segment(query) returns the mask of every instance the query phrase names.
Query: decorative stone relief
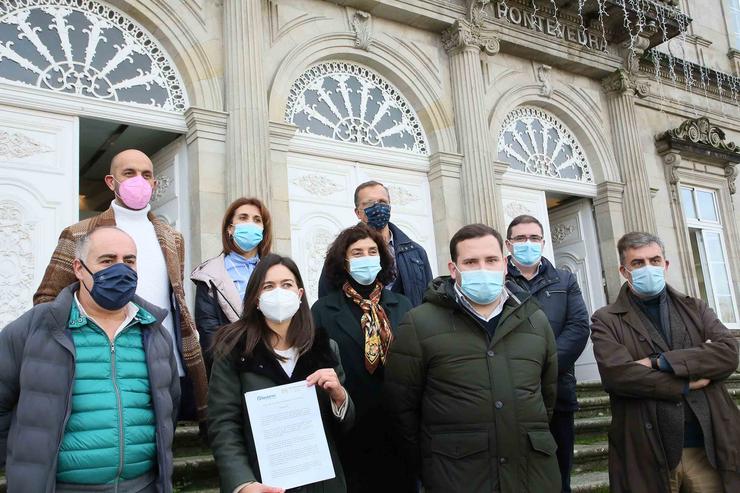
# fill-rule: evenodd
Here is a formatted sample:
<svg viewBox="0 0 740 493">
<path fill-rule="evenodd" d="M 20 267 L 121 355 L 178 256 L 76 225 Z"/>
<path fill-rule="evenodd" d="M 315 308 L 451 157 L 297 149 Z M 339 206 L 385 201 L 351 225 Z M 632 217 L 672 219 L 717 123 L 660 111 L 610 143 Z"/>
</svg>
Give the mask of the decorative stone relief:
<svg viewBox="0 0 740 493">
<path fill-rule="evenodd" d="M 537 77 L 540 83 L 541 83 L 540 92 L 541 95 L 547 97 L 551 97 L 553 89 L 552 84 L 551 74 L 552 66 L 542 64 L 537 69 Z"/>
<path fill-rule="evenodd" d="M 344 189 L 344 187 L 336 183 L 324 175 L 312 174 L 307 174 L 293 180 L 292 183 L 302 188 L 309 193 L 325 197 Z"/>
<path fill-rule="evenodd" d="M 714 125 L 705 117 L 686 120 L 677 128 L 666 131 L 656 136 L 656 148 L 663 157 L 665 163 L 671 171 L 668 177 L 670 184 L 678 183 L 677 169 L 681 161 L 680 157 L 684 155 L 699 162 L 721 167 L 727 180 L 730 193 L 734 194 L 737 190 L 736 179 L 738 173 L 736 167 L 737 163 L 740 163 L 740 146 L 732 142 L 727 142 L 725 132 L 720 128 Z"/>
<path fill-rule="evenodd" d="M 170 187 L 174 182 L 174 178 L 170 176 L 161 175 L 156 177 L 157 185 L 153 193 L 151 201 L 153 203 L 157 202 L 166 194 Z"/>
<path fill-rule="evenodd" d="M 474 47 L 479 48 L 488 55 L 496 55 L 500 50 L 500 42 L 498 38 L 494 33 L 484 30 L 479 26 L 460 19 L 442 33 L 442 43 L 446 51 L 453 52 L 467 48 Z"/>
<path fill-rule="evenodd" d="M 548 112 L 534 107 L 520 107 L 511 112 L 505 119 L 499 136 L 497 152 L 499 160 L 508 164 L 512 168 L 526 173 L 587 183 L 594 183 L 593 173 L 582 148 L 571 131 L 560 121 Z"/>
<path fill-rule="evenodd" d="M 34 226 L 25 221 L 24 214 L 25 206 L 12 200 L 2 200 L 0 204 L 0 329 L 17 318 L 30 307 L 30 301 L 33 295 L 34 266 L 35 262 L 33 251 L 33 238 Z"/>
<path fill-rule="evenodd" d="M 534 215 L 534 212 L 530 209 L 524 204 L 516 201 L 512 201 L 507 204 L 504 211 L 507 217 L 512 219 L 520 215 Z"/>
<path fill-rule="evenodd" d="M 17 132 L 11 132 L 4 130 L 0 130 L 0 156 L 8 158 L 26 158 L 38 154 L 52 152 L 54 149 L 40 142 L 25 134 Z"/>
<path fill-rule="evenodd" d="M 650 93 L 651 87 L 650 82 L 644 79 L 640 79 L 632 75 L 627 70 L 619 69 L 602 80 L 602 87 L 606 94 L 611 96 L 629 93 L 636 95 L 642 98 L 647 97 Z"/>
<path fill-rule="evenodd" d="M 551 236 L 554 247 L 561 243 L 576 230 L 575 226 L 568 224 L 557 224 L 551 228 Z"/>
<path fill-rule="evenodd" d="M 188 106 L 184 91 L 184 85 L 171 60 L 154 38 L 133 20 L 105 3 L 94 0 L 25 0 L 0 3 L 0 48 L 0 81 L 93 98 L 156 108 L 174 112 L 183 112 Z"/>
<path fill-rule="evenodd" d="M 403 187 L 396 185 L 391 185 L 387 187 L 391 198 L 391 203 L 394 205 L 399 205 L 404 206 L 417 201 L 421 198 L 407 189 Z"/>
<path fill-rule="evenodd" d="M 362 66 L 347 62 L 327 62 L 310 67 L 293 85 L 289 93 L 285 118 L 286 122 L 296 125 L 299 133 L 311 134 L 345 142 L 363 144 L 376 147 L 398 149 L 419 155 L 428 155 L 428 143 L 421 124 L 412 107 L 396 88 L 376 73 Z"/>
<path fill-rule="evenodd" d="M 371 24 L 372 20 L 369 13 L 362 11 L 356 11 L 352 19 L 352 28 L 355 33 L 355 47 L 368 51 L 370 47 L 372 39 L 372 28 Z"/>
<path fill-rule="evenodd" d="M 318 286 L 321 272 L 328 247 L 337 235 L 324 229 L 319 229 L 308 239 L 306 248 L 308 264 L 308 289 L 310 293 L 318 293 Z"/>
</svg>

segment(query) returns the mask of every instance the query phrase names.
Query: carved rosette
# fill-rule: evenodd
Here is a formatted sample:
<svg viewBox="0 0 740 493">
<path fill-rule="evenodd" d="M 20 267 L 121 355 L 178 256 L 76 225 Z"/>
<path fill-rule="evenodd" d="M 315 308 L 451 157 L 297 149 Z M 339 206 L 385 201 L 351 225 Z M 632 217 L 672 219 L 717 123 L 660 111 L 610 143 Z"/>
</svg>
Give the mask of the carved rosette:
<svg viewBox="0 0 740 493">
<path fill-rule="evenodd" d="M 496 54 L 500 51 L 500 42 L 497 36 L 490 32 L 487 32 L 480 27 L 465 20 L 459 19 L 449 28 L 442 32 L 442 44 L 447 52 L 452 53 L 472 48 L 477 48 L 492 56 Z"/>
</svg>

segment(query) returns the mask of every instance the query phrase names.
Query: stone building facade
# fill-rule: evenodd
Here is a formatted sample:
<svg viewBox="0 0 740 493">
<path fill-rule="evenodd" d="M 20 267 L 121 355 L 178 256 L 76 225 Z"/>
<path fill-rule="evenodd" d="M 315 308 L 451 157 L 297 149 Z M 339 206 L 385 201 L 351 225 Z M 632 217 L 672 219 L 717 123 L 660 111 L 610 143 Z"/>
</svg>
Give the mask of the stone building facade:
<svg viewBox="0 0 740 493">
<path fill-rule="evenodd" d="M 740 329 L 740 198 L 736 192 L 740 134 L 740 2 L 734 0 L 205 0 L 13 0 L 0 3 L 0 289 L 0 326 L 27 308 L 62 227 L 106 207 L 111 197 L 100 184 L 111 155 L 122 146 L 139 146 L 153 153 L 159 185 L 152 208 L 185 233 L 191 266 L 220 252 L 220 217 L 230 199 L 245 195 L 265 199 L 274 217 L 275 250 L 295 256 L 314 295 L 325 248 L 339 229 L 354 222 L 352 193 L 359 182 L 376 178 L 390 187 L 394 221 L 428 249 L 436 273 L 446 272 L 448 238 L 463 224 L 481 221 L 503 229 L 510 218 L 525 212 L 536 215 L 547 227 L 547 257 L 577 274 L 591 310 L 614 299 L 620 287 L 616 241 L 627 230 L 655 231 L 665 240 L 671 265 L 668 281 L 678 289 L 707 299 L 729 326 Z M 597 376 L 588 352 L 577 369 L 583 379 Z"/>
</svg>

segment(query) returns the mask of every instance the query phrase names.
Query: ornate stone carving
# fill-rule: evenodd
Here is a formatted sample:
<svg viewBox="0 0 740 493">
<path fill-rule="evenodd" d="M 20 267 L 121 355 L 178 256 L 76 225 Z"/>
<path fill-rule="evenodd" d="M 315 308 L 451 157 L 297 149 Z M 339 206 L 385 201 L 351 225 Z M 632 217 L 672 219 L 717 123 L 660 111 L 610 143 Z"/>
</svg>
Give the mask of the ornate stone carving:
<svg viewBox="0 0 740 493">
<path fill-rule="evenodd" d="M 11 132 L 4 130 L 0 130 L 0 156 L 8 158 L 26 158 L 38 154 L 52 152 L 54 149 L 40 142 L 25 134 L 17 132 Z"/>
<path fill-rule="evenodd" d="M 157 185 L 152 195 L 151 202 L 154 203 L 158 202 L 166 193 L 174 182 L 174 178 L 169 176 L 164 175 L 156 176 Z"/>
<path fill-rule="evenodd" d="M 418 201 L 420 197 L 403 187 L 396 185 L 391 185 L 387 187 L 391 198 L 391 203 L 394 205 L 399 205 L 403 206 Z"/>
<path fill-rule="evenodd" d="M 160 45 L 145 29 L 116 9 L 95 0 L 26 0 L 14 2 L 0 2 L 0 25 L 7 27 L 0 32 L 0 81 L 99 99 L 122 102 L 182 113 L 188 106 L 184 91 L 184 84 L 171 60 Z"/>
<path fill-rule="evenodd" d="M 663 160 L 666 167 L 666 171 L 668 180 L 670 184 L 674 185 L 679 182 L 678 170 L 681 160 L 680 155 L 676 153 L 668 153 L 663 156 Z"/>
<path fill-rule="evenodd" d="M 308 280 L 308 292 L 314 294 L 318 293 L 318 286 L 320 278 L 320 274 L 323 266 L 328 246 L 337 235 L 324 229 L 319 229 L 307 240 Z"/>
<path fill-rule="evenodd" d="M 736 164 L 730 164 L 725 167 L 725 175 L 727 179 L 728 183 L 728 187 L 731 194 L 735 194 L 737 190 L 736 179 L 738 175 L 738 170 Z"/>
<path fill-rule="evenodd" d="M 356 11 L 352 19 L 352 28 L 355 33 L 355 47 L 368 51 L 372 40 L 371 16 L 369 13 L 362 11 Z"/>
<path fill-rule="evenodd" d="M 602 87 L 607 94 L 611 96 L 615 95 L 619 95 L 627 93 L 633 94 L 644 98 L 650 94 L 650 83 L 644 79 L 640 79 L 630 74 L 627 70 L 619 69 L 602 80 Z"/>
<path fill-rule="evenodd" d="M 706 117 L 685 120 L 678 128 L 670 130 L 658 136 L 658 140 L 668 136 L 674 139 L 685 141 L 689 141 L 695 144 L 702 144 L 710 146 L 718 150 L 736 153 L 740 159 L 740 147 L 733 142 L 727 142 L 725 132 L 717 126 L 711 124 Z"/>
<path fill-rule="evenodd" d="M 34 226 L 25 220 L 24 215 L 25 206 L 12 200 L 2 200 L 0 204 L 0 328 L 14 320 L 30 307 L 30 303 L 33 293 L 34 266 L 33 241 Z"/>
<path fill-rule="evenodd" d="M 293 180 L 292 183 L 302 188 L 312 194 L 325 197 L 339 191 L 343 190 L 343 187 L 325 176 L 316 174 L 307 174 Z"/>
<path fill-rule="evenodd" d="M 504 211 L 508 218 L 514 218 L 520 215 L 532 215 L 535 213 L 524 204 L 516 201 L 512 201 L 507 204 Z"/>
<path fill-rule="evenodd" d="M 553 88 L 552 84 L 551 73 L 552 67 L 548 65 L 542 64 L 537 69 L 537 77 L 541 85 L 540 89 L 540 93 L 542 96 L 549 97 L 552 95 Z"/>
<path fill-rule="evenodd" d="M 449 28 L 442 32 L 442 43 L 446 51 L 452 52 L 469 48 L 479 48 L 487 54 L 492 56 L 496 54 L 500 51 L 500 43 L 498 38 L 495 34 L 465 20 L 459 19 Z"/>
<path fill-rule="evenodd" d="M 553 245 L 558 245 L 561 243 L 576 230 L 575 226 L 568 224 L 557 224 L 551 228 L 551 238 L 553 242 Z"/>
</svg>

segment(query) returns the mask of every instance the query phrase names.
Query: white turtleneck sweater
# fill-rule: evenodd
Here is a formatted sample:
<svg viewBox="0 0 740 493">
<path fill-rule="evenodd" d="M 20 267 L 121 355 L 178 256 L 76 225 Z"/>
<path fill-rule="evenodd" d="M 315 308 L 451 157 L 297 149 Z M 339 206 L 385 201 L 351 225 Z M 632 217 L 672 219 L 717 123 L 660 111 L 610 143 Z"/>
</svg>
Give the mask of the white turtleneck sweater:
<svg viewBox="0 0 740 493">
<path fill-rule="evenodd" d="M 164 255 L 155 233 L 153 225 L 147 216 L 150 210 L 150 204 L 141 210 L 131 210 L 118 205 L 114 199 L 112 203 L 117 227 L 129 234 L 135 241 L 137 249 L 137 269 L 138 281 L 136 294 L 145 300 L 169 312 L 162 325 L 172 338 L 174 351 L 177 361 L 179 374 L 182 378 L 185 374 L 178 348 L 177 339 L 174 332 L 175 328 L 173 318 L 170 292 L 171 288 Z"/>
</svg>

